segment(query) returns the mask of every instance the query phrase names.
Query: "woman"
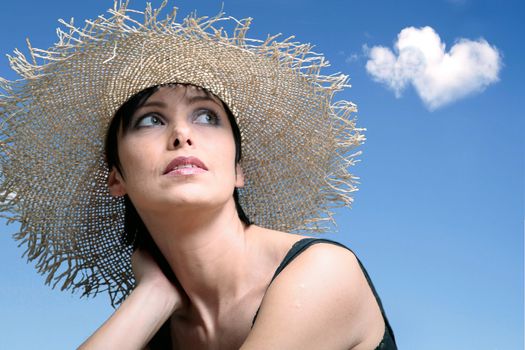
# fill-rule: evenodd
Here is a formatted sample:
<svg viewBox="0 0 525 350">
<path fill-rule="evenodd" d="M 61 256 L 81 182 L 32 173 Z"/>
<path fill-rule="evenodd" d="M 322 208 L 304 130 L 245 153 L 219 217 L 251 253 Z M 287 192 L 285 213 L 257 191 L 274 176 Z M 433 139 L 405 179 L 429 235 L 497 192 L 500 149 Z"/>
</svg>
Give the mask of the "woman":
<svg viewBox="0 0 525 350">
<path fill-rule="evenodd" d="M 333 92 L 345 87 L 346 76 L 321 76 L 322 57 L 311 55 L 309 46 L 271 39 L 261 43 L 245 38 L 249 22 L 238 22 L 232 38 L 216 28 L 225 20 L 221 15 L 207 21 L 190 18 L 180 25 L 171 18 L 157 22 L 155 11 L 146 10 L 146 24 L 137 26 L 125 8 L 111 10 L 112 18 L 101 18 L 80 32 L 74 27 L 60 44 L 49 50 L 46 64 L 36 68 L 20 57 L 14 66 L 26 79 L 25 85 L 6 82 L 3 89 L 10 92 L 0 105 L 8 123 L 4 131 L 4 149 L 2 194 L 5 209 L 19 213 L 23 224 L 19 238 L 28 238 L 29 257 L 40 259 L 39 268 L 67 288 L 83 288 L 86 295 L 108 289 L 115 305 L 128 295 L 110 319 L 83 344 L 83 348 L 135 348 L 163 346 L 180 349 L 299 349 L 395 349 L 392 333 L 365 271 L 351 251 L 333 243 L 282 232 L 301 229 L 323 229 L 318 223 L 334 204 L 349 204 L 353 178 L 345 170 L 352 158 L 346 151 L 363 140 L 349 116 L 355 107 L 345 102 L 331 103 Z M 43 142 L 61 144 L 56 153 L 43 156 L 34 150 Z M 135 287 L 127 263 L 131 250 L 121 243 L 122 230 L 136 250 L 132 256 Z M 100 134 L 114 113 L 108 129 L 104 166 Z M 37 196 L 25 188 L 28 182 L 37 183 Z M 26 127 L 36 119 L 40 129 Z M 109 196 L 102 189 L 107 179 Z"/>
</svg>

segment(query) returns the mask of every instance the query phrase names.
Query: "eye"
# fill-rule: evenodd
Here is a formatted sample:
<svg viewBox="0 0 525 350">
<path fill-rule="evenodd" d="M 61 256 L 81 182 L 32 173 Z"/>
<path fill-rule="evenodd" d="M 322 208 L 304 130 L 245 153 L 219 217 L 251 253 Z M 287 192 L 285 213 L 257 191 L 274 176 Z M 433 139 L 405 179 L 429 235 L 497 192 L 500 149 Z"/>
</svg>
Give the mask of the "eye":
<svg viewBox="0 0 525 350">
<path fill-rule="evenodd" d="M 198 110 L 194 115 L 193 123 L 202 124 L 216 125 L 219 123 L 219 119 L 217 115 L 213 112 L 209 110 Z"/>
<path fill-rule="evenodd" d="M 150 127 L 154 126 L 163 125 L 164 124 L 162 120 L 157 116 L 153 114 L 149 114 L 142 117 L 137 121 L 136 126 L 137 127 Z"/>
</svg>

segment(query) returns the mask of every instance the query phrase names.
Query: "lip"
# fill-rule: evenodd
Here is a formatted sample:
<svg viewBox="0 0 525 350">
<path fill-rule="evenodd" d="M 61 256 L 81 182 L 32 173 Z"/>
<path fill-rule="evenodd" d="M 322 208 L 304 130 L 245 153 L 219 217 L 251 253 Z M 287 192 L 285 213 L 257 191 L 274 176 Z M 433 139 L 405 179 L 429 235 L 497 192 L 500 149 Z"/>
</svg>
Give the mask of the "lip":
<svg viewBox="0 0 525 350">
<path fill-rule="evenodd" d="M 187 157 L 181 156 L 172 160 L 164 170 L 163 175 L 189 175 L 202 173 L 209 170 L 206 166 L 199 158 L 191 156 Z"/>
</svg>

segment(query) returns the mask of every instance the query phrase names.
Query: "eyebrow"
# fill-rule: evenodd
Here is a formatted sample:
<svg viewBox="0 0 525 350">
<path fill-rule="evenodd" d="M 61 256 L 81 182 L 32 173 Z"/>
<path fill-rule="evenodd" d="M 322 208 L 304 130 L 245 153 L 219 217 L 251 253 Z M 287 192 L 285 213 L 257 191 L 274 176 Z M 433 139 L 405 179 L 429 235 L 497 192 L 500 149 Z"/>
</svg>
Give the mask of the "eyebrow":
<svg viewBox="0 0 525 350">
<path fill-rule="evenodd" d="M 192 104 L 201 101 L 210 101 L 216 104 L 220 107 L 222 107 L 223 106 L 210 96 L 204 95 L 196 95 L 188 98 L 187 101 L 188 104 Z"/>
<path fill-rule="evenodd" d="M 204 95 L 197 95 L 187 98 L 187 103 L 189 104 L 193 104 L 202 101 L 210 101 L 216 104 L 220 107 L 222 107 L 222 105 L 214 99 L 212 97 Z M 164 102 L 160 101 L 148 101 L 142 105 L 139 109 L 146 107 L 155 107 L 166 108 L 167 106 Z"/>
<path fill-rule="evenodd" d="M 164 109 L 167 108 L 167 104 L 162 101 L 151 101 L 147 100 L 144 104 L 140 105 L 129 118 L 123 118 L 121 122 L 123 127 L 123 135 L 126 134 L 131 125 L 136 113 L 140 110 L 146 107 L 156 107 Z M 217 101 L 211 93 L 209 95 L 206 93 L 203 95 L 195 95 L 190 97 L 186 97 L 187 104 L 192 104 L 201 101 L 210 101 L 215 104 L 221 108 L 225 106 L 221 100 Z"/>
<path fill-rule="evenodd" d="M 138 108 L 137 110 L 145 107 L 151 107 L 151 106 L 155 107 L 166 108 L 166 104 L 164 102 L 160 101 L 146 101 L 143 105 Z"/>
</svg>

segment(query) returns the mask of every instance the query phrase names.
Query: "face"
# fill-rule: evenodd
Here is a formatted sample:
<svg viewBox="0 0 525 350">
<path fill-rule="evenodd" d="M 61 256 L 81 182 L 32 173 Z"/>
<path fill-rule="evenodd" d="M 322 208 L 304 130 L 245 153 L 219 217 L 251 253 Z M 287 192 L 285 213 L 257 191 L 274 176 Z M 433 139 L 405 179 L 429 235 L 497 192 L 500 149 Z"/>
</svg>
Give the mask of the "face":
<svg viewBox="0 0 525 350">
<path fill-rule="evenodd" d="M 109 180 L 110 193 L 115 196 L 128 195 L 139 212 L 150 211 L 166 212 L 173 208 L 216 207 L 233 200 L 232 194 L 235 187 L 242 187 L 244 181 L 241 169 L 235 163 L 235 145 L 231 126 L 221 101 L 203 90 L 192 86 L 176 85 L 161 88 L 147 99 L 145 103 L 135 111 L 126 130 L 120 130 L 117 141 L 121 172 L 111 169 Z"/>
</svg>

